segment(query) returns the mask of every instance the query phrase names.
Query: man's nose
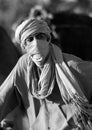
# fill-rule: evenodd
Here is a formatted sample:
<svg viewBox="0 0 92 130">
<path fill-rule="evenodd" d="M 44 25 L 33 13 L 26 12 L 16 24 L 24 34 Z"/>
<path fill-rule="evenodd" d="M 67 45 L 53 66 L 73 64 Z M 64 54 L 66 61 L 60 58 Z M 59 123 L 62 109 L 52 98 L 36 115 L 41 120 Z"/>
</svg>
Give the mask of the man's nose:
<svg viewBox="0 0 92 130">
<path fill-rule="evenodd" d="M 35 36 L 34 38 L 34 42 L 37 43 L 39 43 L 39 38 L 38 40 Z"/>
<path fill-rule="evenodd" d="M 34 44 L 37 45 L 39 44 L 39 40 L 35 37 L 34 38 Z"/>
</svg>

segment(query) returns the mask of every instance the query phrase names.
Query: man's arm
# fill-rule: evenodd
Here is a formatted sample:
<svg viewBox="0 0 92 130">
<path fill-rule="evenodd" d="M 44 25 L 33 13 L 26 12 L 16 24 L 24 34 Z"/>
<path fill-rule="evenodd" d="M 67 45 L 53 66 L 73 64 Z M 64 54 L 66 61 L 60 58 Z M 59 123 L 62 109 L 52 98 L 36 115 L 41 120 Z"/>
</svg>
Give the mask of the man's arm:
<svg viewBox="0 0 92 130">
<path fill-rule="evenodd" d="M 0 87 L 0 122 L 4 117 L 5 119 L 5 116 L 15 108 L 18 104 L 16 93 L 17 91 L 16 87 L 14 85 L 14 76 L 16 69 L 16 65 L 14 68 L 6 79 L 2 84 Z"/>
<path fill-rule="evenodd" d="M 25 105 L 23 106 L 27 106 L 29 105 L 28 96 L 27 80 L 27 63 L 26 56 L 22 56 L 19 60 L 14 68 L 6 79 L 3 83 L 0 88 L 0 121 L 9 113 L 16 107 L 20 105 L 21 101 L 23 101 L 21 102 Z"/>
</svg>

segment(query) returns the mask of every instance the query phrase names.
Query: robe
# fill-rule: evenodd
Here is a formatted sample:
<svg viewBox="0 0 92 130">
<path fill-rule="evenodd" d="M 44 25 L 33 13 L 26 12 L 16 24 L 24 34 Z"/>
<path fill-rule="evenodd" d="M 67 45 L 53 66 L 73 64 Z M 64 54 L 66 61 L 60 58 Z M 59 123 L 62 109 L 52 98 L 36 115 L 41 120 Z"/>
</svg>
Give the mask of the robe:
<svg viewBox="0 0 92 130">
<path fill-rule="evenodd" d="M 60 91 L 56 81 L 55 79 L 55 83 L 54 88 L 51 94 L 46 99 L 42 101 L 37 99 L 33 97 L 32 92 L 31 81 L 31 73 L 29 78 L 28 77 L 28 54 L 24 54 L 19 60 L 15 66 L 14 68 L 6 79 L 2 84 L 0 88 L 0 121 L 2 121 L 10 112 L 14 111 L 13 115 L 14 117 L 14 130 L 75 130 L 79 130 L 80 128 L 84 130 L 88 130 L 87 126 L 85 129 L 81 126 L 81 122 L 76 121 L 76 117 L 77 115 L 80 121 L 80 119 L 78 109 L 77 111 L 76 106 L 71 103 L 65 104 L 63 100 L 62 99 L 62 94 Z M 92 93 L 92 62 L 90 61 L 84 61 L 81 59 L 75 56 L 70 54 L 62 53 L 63 56 L 65 61 L 68 65 L 70 69 L 78 81 L 80 85 L 81 89 L 88 100 L 91 105 L 92 99 Z M 32 60 L 30 63 L 30 70 L 32 67 Z M 30 82 L 30 87 L 28 84 Z M 29 81 L 27 80 L 30 79 L 30 81 Z"/>
</svg>

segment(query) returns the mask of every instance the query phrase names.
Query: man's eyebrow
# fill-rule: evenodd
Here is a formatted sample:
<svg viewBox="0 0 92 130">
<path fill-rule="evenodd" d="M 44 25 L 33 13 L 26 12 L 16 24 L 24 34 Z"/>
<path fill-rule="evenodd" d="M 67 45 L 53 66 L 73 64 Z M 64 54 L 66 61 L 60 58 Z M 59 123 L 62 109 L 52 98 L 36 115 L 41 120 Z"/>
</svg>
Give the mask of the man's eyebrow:
<svg viewBox="0 0 92 130">
<path fill-rule="evenodd" d="M 46 34 L 43 32 L 39 32 L 37 33 L 33 34 L 35 35 L 42 34 Z"/>
<path fill-rule="evenodd" d="M 34 36 L 30 35 L 25 39 L 27 39 L 31 37 L 32 37 Z"/>
<path fill-rule="evenodd" d="M 47 36 L 46 33 L 42 32 L 39 32 L 32 35 L 31 33 L 26 39 L 26 40 L 30 38 L 31 37 L 38 36 L 36 35 L 43 34 Z"/>
</svg>

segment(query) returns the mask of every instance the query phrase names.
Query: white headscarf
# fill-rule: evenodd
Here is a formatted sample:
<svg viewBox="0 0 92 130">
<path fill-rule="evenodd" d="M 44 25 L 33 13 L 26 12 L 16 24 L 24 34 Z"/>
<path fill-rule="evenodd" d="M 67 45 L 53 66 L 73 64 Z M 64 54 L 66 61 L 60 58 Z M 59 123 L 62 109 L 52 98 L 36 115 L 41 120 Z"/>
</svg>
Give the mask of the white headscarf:
<svg viewBox="0 0 92 130">
<path fill-rule="evenodd" d="M 35 18 L 29 18 L 27 19 L 20 24 L 17 28 L 15 32 L 15 38 L 18 44 L 19 42 L 20 44 L 25 42 L 25 41 L 27 37 L 36 33 L 42 32 L 45 33 L 49 38 L 50 36 L 51 31 L 47 24 L 44 20 L 39 20 Z"/>
</svg>

